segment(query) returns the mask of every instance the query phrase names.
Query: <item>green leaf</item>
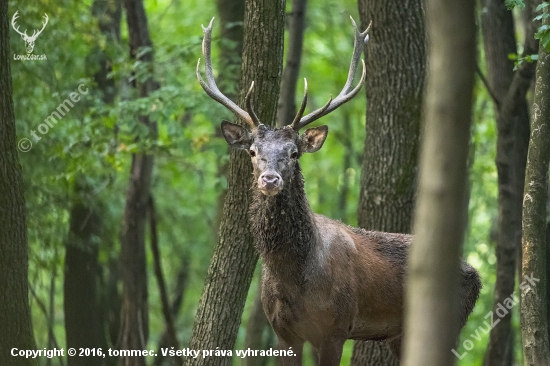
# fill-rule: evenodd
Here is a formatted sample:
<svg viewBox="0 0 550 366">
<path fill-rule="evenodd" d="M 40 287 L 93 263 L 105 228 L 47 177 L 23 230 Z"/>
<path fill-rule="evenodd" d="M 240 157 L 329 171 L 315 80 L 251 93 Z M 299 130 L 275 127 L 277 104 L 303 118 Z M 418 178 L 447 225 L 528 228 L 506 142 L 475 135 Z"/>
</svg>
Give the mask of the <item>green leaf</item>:
<svg viewBox="0 0 550 366">
<path fill-rule="evenodd" d="M 536 11 L 538 12 L 545 8 L 549 6 L 550 4 L 549 2 L 543 2 L 536 7 Z"/>
<path fill-rule="evenodd" d="M 517 6 L 518 8 L 523 9 L 525 8 L 525 4 L 523 0 L 505 0 L 505 4 L 508 10 L 512 10 L 513 9 Z"/>
</svg>

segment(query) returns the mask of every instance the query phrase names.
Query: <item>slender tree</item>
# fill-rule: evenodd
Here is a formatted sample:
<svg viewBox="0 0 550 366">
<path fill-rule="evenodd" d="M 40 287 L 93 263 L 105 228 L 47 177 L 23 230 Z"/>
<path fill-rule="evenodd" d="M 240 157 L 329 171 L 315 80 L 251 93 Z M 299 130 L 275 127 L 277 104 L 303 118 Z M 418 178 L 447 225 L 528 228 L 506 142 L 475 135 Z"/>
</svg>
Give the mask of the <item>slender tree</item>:
<svg viewBox="0 0 550 366">
<path fill-rule="evenodd" d="M 247 212 L 250 202 L 250 179 L 252 171 L 249 157 L 243 151 L 232 151 L 227 175 L 228 187 L 219 233 L 219 238 L 210 263 L 201 300 L 195 320 L 190 345 L 191 349 L 233 349 L 247 293 L 257 260 L 257 255 L 253 249 Z M 250 0 L 245 3 L 243 59 L 239 92 L 239 105 L 244 106 L 245 95 L 253 80 L 255 84 L 253 101 L 255 105 L 262 106 L 258 110 L 260 119 L 272 125 L 275 123 L 276 111 L 282 67 L 285 0 Z M 231 357 L 207 357 L 205 358 L 187 358 L 184 365 L 230 365 Z"/>
<path fill-rule="evenodd" d="M 145 253 L 145 230 L 154 158 L 152 154 L 145 152 L 138 152 L 132 156 L 132 161 L 129 185 L 126 200 L 121 247 L 121 266 L 123 286 L 123 297 L 121 321 L 122 325 L 121 334 L 122 340 L 120 348 L 130 350 L 145 349 L 147 343 L 149 323 L 148 314 L 148 298 Z M 146 97 L 160 86 L 152 77 L 153 56 L 146 15 L 142 0 L 125 0 L 123 4 L 125 9 L 128 28 L 131 58 L 142 62 L 148 65 L 149 76 L 141 82 L 134 78 L 133 85 L 139 97 Z M 157 134 L 157 127 L 155 122 L 151 121 L 147 115 L 140 115 L 139 120 L 148 130 L 150 139 L 155 139 Z M 124 366 L 145 366 L 145 357 L 124 357 Z"/>
<path fill-rule="evenodd" d="M 101 211 L 93 197 L 94 187 L 89 184 L 86 177 L 79 175 L 74 187 L 74 196 L 70 211 L 70 221 L 69 234 L 65 252 L 64 287 L 64 316 L 67 344 L 67 348 L 95 348 L 106 345 L 104 326 L 105 322 L 102 316 L 98 284 L 99 278 L 98 250 L 102 235 L 102 228 Z M 99 29 L 109 42 L 118 41 L 120 34 L 121 7 L 119 1 L 95 0 L 92 6 L 92 13 L 98 20 Z M 93 76 L 99 91 L 102 93 L 103 102 L 108 104 L 113 102 L 116 92 L 114 80 L 107 75 L 111 70 L 109 57 L 97 47 L 88 55 L 88 63 L 95 66 L 99 63 L 99 69 Z M 104 365 L 102 358 L 91 356 L 76 357 L 67 358 L 68 365 Z"/>
<path fill-rule="evenodd" d="M 550 154 L 550 52 L 541 45 L 536 71 L 536 82 L 533 106 L 533 116 L 528 153 L 523 204 L 522 270 L 526 279 L 532 278 L 527 289 L 520 286 L 521 294 L 521 309 L 520 313 L 525 366 L 546 365 L 550 364 L 547 316 L 548 307 L 546 289 L 547 284 L 546 271 L 546 229 L 548 186 L 548 174 Z M 546 6 L 543 25 L 550 28 L 550 12 Z"/>
<path fill-rule="evenodd" d="M 379 0 L 371 1 L 359 0 L 359 9 L 363 30 L 372 19 L 373 23 L 371 39 L 365 49 L 367 72 L 365 89 L 367 102 L 366 125 L 366 135 L 362 166 L 360 197 L 357 214 L 359 226 L 369 230 L 403 233 L 410 233 L 414 200 L 420 128 L 420 116 L 426 64 L 423 0 L 391 1 Z M 352 365 L 397 365 L 398 361 L 391 353 L 385 343 L 356 341 L 353 352 Z"/>
<path fill-rule="evenodd" d="M 507 9 L 504 0 L 484 0 L 481 18 L 489 86 L 495 109 L 497 128 L 497 151 L 496 162 L 498 177 L 498 201 L 499 211 L 496 247 L 495 251 L 497 259 L 497 276 L 495 286 L 493 312 L 514 290 L 517 249 L 521 246 L 521 210 L 529 134 L 529 116 L 526 95 L 535 70 L 535 63 L 523 62 L 516 72 L 513 64 L 508 55 L 517 53 L 514 19 L 511 11 Z M 502 318 L 498 327 L 491 328 L 490 339 L 485 356 L 484 365 L 511 365 L 513 361 L 513 339 L 510 313 Z M 529 20 L 527 28 L 524 55 L 536 53 L 537 43 L 533 37 L 535 28 L 534 23 Z"/>
<path fill-rule="evenodd" d="M 0 359 L 0 365 L 27 366 L 36 365 L 36 359 L 12 356 L 11 352 L 13 348 L 25 350 L 36 348 L 35 341 L 33 335 L 28 294 L 28 251 L 25 201 L 23 193 L 22 171 L 17 152 L 14 109 L 12 97 L 12 84 L 10 66 L 9 25 L 8 2 L 3 0 L 0 4 L 0 160 L 0 221 L 2 225 L 0 232 L 0 288 Z M 18 144 L 27 143 L 21 140 Z"/>
<path fill-rule="evenodd" d="M 181 267 L 177 274 L 175 287 L 173 292 L 174 296 L 170 308 L 171 315 L 174 320 L 178 317 L 184 298 L 184 296 L 187 285 L 189 273 L 189 255 L 185 253 L 182 259 Z M 166 326 L 164 331 L 159 338 L 159 342 L 155 358 L 153 362 L 153 366 L 160 366 L 164 364 L 166 357 L 162 353 L 162 348 L 169 348 L 171 343 L 169 332 Z"/>
<path fill-rule="evenodd" d="M 303 46 L 304 35 L 306 27 L 306 18 L 307 0 L 293 0 L 291 12 L 288 17 L 289 28 L 288 37 L 289 43 L 286 60 L 281 83 L 281 92 L 279 96 L 279 101 L 277 115 L 277 126 L 280 127 L 290 124 L 296 114 L 296 105 L 295 100 L 297 83 L 300 69 Z"/>
<path fill-rule="evenodd" d="M 466 222 L 467 165 L 471 118 L 476 49 L 475 1 L 428 0 L 426 4 L 427 34 L 430 43 L 426 95 L 424 106 L 424 126 L 421 150 L 417 208 L 414 217 L 414 237 L 409 260 L 409 269 L 406 287 L 406 295 L 404 365 L 432 365 L 445 366 L 454 364 L 454 356 L 451 351 L 456 342 L 459 328 L 458 297 L 459 280 L 458 273 L 459 259 Z"/>
</svg>

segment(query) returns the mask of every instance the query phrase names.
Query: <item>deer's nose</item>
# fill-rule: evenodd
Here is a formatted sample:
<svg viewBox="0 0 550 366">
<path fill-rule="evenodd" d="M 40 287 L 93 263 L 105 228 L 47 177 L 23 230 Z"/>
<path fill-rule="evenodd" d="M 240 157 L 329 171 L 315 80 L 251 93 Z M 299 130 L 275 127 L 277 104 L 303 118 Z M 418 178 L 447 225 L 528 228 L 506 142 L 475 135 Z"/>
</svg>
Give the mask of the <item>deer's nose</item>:
<svg viewBox="0 0 550 366">
<path fill-rule="evenodd" d="M 271 172 L 269 173 L 263 173 L 260 177 L 260 184 L 261 184 L 263 188 L 270 190 L 278 187 L 280 183 L 281 179 L 281 177 L 276 173 Z"/>
</svg>

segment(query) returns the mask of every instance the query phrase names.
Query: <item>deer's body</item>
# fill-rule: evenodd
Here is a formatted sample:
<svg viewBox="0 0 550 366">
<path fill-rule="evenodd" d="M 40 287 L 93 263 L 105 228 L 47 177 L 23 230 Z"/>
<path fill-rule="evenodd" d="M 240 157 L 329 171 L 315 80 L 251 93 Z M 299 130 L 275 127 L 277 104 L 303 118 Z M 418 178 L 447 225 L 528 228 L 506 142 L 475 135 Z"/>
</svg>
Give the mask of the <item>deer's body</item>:
<svg viewBox="0 0 550 366">
<path fill-rule="evenodd" d="M 252 109 L 251 96 L 253 83 L 246 97 L 247 112 L 240 108 L 221 93 L 215 83 L 210 58 L 211 24 L 204 29 L 203 51 L 206 61 L 206 82 L 201 78 L 197 64 L 197 76 L 206 93 L 235 113 L 250 126 L 250 130 L 226 121 L 221 122 L 222 132 L 230 147 L 247 151 L 250 156 L 254 172 L 253 197 L 249 212 L 255 245 L 263 260 L 262 291 L 262 303 L 268 319 L 277 334 L 281 349 L 292 348 L 296 355 L 284 358 L 285 365 L 301 365 L 302 345 L 308 340 L 318 352 L 321 366 L 339 366 L 343 345 L 346 339 L 371 340 L 386 340 L 395 354 L 399 356 L 403 321 L 404 280 L 407 254 L 411 241 L 411 235 L 371 232 L 351 227 L 312 212 L 305 195 L 303 177 L 297 160 L 305 153 L 313 153 L 321 148 L 328 134 L 327 126 L 311 128 L 299 134 L 301 128 L 337 108 L 358 93 L 365 76 L 365 64 L 360 84 L 353 89 L 352 85 L 364 42 L 368 40 L 367 31 L 360 33 L 355 26 L 354 52 L 347 81 L 341 93 L 322 107 L 302 117 L 307 101 L 307 83 L 305 83 L 306 94 L 295 119 L 289 126 L 273 129 L 262 124 Z M 481 285 L 477 272 L 465 262 L 461 262 L 460 322 L 464 325 L 475 304 Z"/>
<path fill-rule="evenodd" d="M 267 318 L 283 343 L 282 347 L 290 347 L 299 354 L 304 341 L 308 341 L 318 350 L 322 360 L 338 354 L 346 339 L 365 340 L 388 340 L 395 354 L 399 356 L 403 317 L 404 278 L 408 251 L 412 235 L 368 231 L 352 227 L 312 212 L 305 198 L 302 176 L 298 164 L 290 186 L 276 196 L 268 196 L 255 191 L 250 211 L 250 216 L 255 244 L 263 259 L 262 288 L 262 300 Z M 475 269 L 462 261 L 461 270 L 464 279 L 461 297 L 461 320 L 462 326 L 473 308 L 481 285 Z M 296 359 L 288 358 L 288 364 L 301 364 Z M 338 344 L 340 349 L 332 348 L 326 346 Z"/>
</svg>

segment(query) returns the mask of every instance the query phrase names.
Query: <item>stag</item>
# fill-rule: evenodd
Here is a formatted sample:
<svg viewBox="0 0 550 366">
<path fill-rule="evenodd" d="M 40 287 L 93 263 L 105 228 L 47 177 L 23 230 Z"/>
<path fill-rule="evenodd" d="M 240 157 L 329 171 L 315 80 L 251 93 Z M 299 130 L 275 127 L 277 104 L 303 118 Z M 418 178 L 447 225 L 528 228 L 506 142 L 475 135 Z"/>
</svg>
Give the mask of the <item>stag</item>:
<svg viewBox="0 0 550 366">
<path fill-rule="evenodd" d="M 358 93 L 365 78 L 365 64 L 362 60 L 362 74 L 359 84 L 353 88 L 353 82 L 370 26 L 363 32 L 359 32 L 355 23 L 351 18 L 355 33 L 353 54 L 347 80 L 343 89 L 337 97 L 328 101 L 324 106 L 304 116 L 307 100 L 307 81 L 302 102 L 293 123 L 281 128 L 271 128 L 261 123 L 253 109 L 251 99 L 254 83 L 250 86 L 245 99 L 246 112 L 220 92 L 214 79 L 210 54 L 212 22 L 204 28 L 203 51 L 205 62 L 206 81 L 201 77 L 199 60 L 196 71 L 199 82 L 206 93 L 234 113 L 248 125 L 250 130 L 225 120 L 221 124 L 223 136 L 231 147 L 244 150 L 249 154 L 253 167 L 252 202 L 249 209 L 254 244 L 263 259 L 262 278 L 262 301 L 265 314 L 278 337 L 280 350 L 292 350 L 294 354 L 283 358 L 285 365 L 301 365 L 303 343 L 307 341 L 318 351 L 320 366 L 339 365 L 344 342 L 348 339 L 386 341 L 395 355 L 399 358 L 403 331 L 403 304 L 406 262 L 412 235 L 368 231 L 352 227 L 312 212 L 306 197 L 299 159 L 305 153 L 313 153 L 321 148 L 327 136 L 328 126 L 310 128 L 299 134 L 302 128 L 346 103 Z M 473 267 L 461 260 L 460 321 L 464 325 L 476 302 L 481 286 L 479 275 Z"/>
<path fill-rule="evenodd" d="M 42 27 L 38 32 L 38 30 L 34 30 L 32 35 L 30 36 L 27 35 L 27 29 L 23 32 L 19 31 L 19 27 L 16 24 L 16 20 L 18 17 L 18 11 L 12 16 L 12 21 L 11 23 L 14 30 L 21 35 L 25 43 L 25 47 L 28 54 L 32 53 L 36 39 L 41 33 L 47 25 L 49 19 L 47 14 L 43 15 L 45 20 Z"/>
</svg>

